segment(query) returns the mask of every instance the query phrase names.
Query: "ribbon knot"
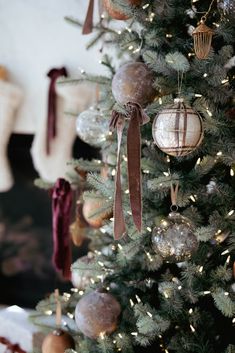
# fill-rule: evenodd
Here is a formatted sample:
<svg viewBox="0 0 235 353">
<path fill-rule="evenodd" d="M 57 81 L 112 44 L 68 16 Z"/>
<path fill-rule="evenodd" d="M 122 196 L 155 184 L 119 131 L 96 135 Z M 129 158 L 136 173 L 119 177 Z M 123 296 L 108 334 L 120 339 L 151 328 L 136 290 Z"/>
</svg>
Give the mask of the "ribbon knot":
<svg viewBox="0 0 235 353">
<path fill-rule="evenodd" d="M 64 76 L 67 77 L 67 73 L 66 69 L 63 67 L 59 69 L 54 68 L 50 70 L 47 74 L 51 81 L 50 81 L 48 97 L 48 108 L 47 129 L 47 134 L 46 151 L 49 156 L 50 153 L 50 142 L 56 135 L 56 123 L 57 117 L 56 96 L 56 81 L 60 76 Z"/>
<path fill-rule="evenodd" d="M 117 129 L 118 144 L 117 159 L 117 165 L 115 185 L 114 212 L 114 238 L 117 240 L 121 238 L 126 231 L 125 220 L 122 201 L 121 172 L 121 158 L 120 154 L 123 131 L 125 125 L 125 121 L 128 120 L 129 124 L 127 134 L 127 153 L 128 175 L 128 180 L 131 210 L 134 223 L 138 231 L 141 232 L 142 224 L 142 201 L 141 170 L 140 162 L 141 156 L 141 147 L 140 126 L 148 122 L 149 119 L 142 109 L 139 104 L 130 102 L 126 104 L 126 114 L 115 111 L 112 112 L 112 116 L 110 124 L 111 129 Z"/>
</svg>

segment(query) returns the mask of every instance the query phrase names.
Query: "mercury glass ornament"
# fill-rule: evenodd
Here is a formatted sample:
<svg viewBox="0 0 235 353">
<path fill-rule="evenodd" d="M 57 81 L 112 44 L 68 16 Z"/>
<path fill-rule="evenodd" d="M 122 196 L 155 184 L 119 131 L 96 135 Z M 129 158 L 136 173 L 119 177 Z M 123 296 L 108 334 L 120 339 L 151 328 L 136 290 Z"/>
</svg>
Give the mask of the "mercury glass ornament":
<svg viewBox="0 0 235 353">
<path fill-rule="evenodd" d="M 109 120 L 100 110 L 91 108 L 87 110 L 80 113 L 77 119 L 76 124 L 76 128 L 77 134 L 81 140 L 90 145 L 96 147 L 100 147 L 106 139 L 109 134 Z"/>
<path fill-rule="evenodd" d="M 76 307 L 75 314 L 75 318 L 76 324 L 79 330 L 86 336 L 90 338 L 96 339 L 102 334 L 110 334 L 116 330 L 119 316 L 121 312 L 121 307 L 119 303 L 113 295 L 109 293 L 105 292 L 100 290 L 93 291 L 83 296 L 79 301 Z"/>
<path fill-rule="evenodd" d="M 154 228 L 152 238 L 153 248 L 155 252 L 160 254 L 166 261 L 174 263 L 177 262 L 182 262 L 186 260 L 190 259 L 191 255 L 198 249 L 198 242 L 196 237 L 194 233 L 194 227 L 189 219 L 175 212 L 171 212 L 167 218 L 162 220 L 159 226 Z"/>
<path fill-rule="evenodd" d="M 230 15 L 235 13 L 235 1 L 233 0 L 217 0 L 217 3 L 218 9 L 222 10 L 222 11 L 224 15 L 229 14 L 230 14 Z"/>
</svg>

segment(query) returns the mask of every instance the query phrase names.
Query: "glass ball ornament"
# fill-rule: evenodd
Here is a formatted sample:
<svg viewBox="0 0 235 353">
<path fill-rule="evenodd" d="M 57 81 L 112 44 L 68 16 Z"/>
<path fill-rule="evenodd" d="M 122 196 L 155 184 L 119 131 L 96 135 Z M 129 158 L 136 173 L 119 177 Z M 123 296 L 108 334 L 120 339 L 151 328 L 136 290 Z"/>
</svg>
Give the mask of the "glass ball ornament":
<svg viewBox="0 0 235 353">
<path fill-rule="evenodd" d="M 154 120 L 152 127 L 152 134 L 155 142 L 159 149 L 168 154 L 174 156 L 184 156 L 194 151 L 202 142 L 204 133 L 202 119 L 198 113 L 184 103 L 183 99 L 178 98 L 174 100 L 174 104 L 167 107 L 158 112 Z"/>
<path fill-rule="evenodd" d="M 83 296 L 79 301 L 76 307 L 75 312 L 75 318 L 76 324 L 79 330 L 86 336 L 90 338 L 94 339 L 98 338 L 101 334 L 110 334 L 117 329 L 118 321 L 121 311 L 121 307 L 119 303 L 113 295 L 101 289 L 99 290 L 93 291 Z"/>
<path fill-rule="evenodd" d="M 84 111 L 80 113 L 76 121 L 76 130 L 77 134 L 82 141 L 92 146 L 96 147 L 100 147 L 104 141 L 105 141 L 109 134 L 109 120 L 100 110 L 93 108 Z"/>
<path fill-rule="evenodd" d="M 119 68 L 113 78 L 112 83 L 112 92 L 114 97 L 117 102 L 121 104 L 125 104 L 130 102 L 137 103 L 143 107 L 147 104 L 152 102 L 156 96 L 156 91 L 153 85 L 154 77 L 154 73 L 149 69 L 147 65 L 141 62 L 129 62 Z"/>
<path fill-rule="evenodd" d="M 152 242 L 154 251 L 162 256 L 162 258 L 168 262 L 176 263 L 177 262 L 182 262 L 190 259 L 191 255 L 198 249 L 198 242 L 196 237 L 194 233 L 194 228 L 190 220 L 176 212 L 171 212 L 166 219 L 164 219 L 161 221 L 159 226 L 154 228 L 152 236 Z"/>
<path fill-rule="evenodd" d="M 235 14 L 235 1 L 233 0 L 217 0 L 217 6 L 219 10 L 221 10 L 224 15 L 230 14 L 229 15 Z"/>
</svg>

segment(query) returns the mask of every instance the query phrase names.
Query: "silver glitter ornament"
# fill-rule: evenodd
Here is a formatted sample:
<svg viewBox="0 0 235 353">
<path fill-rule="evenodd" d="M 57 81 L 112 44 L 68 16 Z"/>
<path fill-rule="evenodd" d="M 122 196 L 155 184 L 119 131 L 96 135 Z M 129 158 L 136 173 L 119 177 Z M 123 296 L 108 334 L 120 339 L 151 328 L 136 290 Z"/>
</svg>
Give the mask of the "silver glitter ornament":
<svg viewBox="0 0 235 353">
<path fill-rule="evenodd" d="M 87 110 L 80 113 L 77 119 L 76 124 L 76 128 L 77 134 L 81 140 L 90 145 L 96 147 L 100 147 L 106 139 L 109 134 L 109 119 L 106 118 L 102 112 L 96 109 L 92 108 Z"/>
<path fill-rule="evenodd" d="M 155 252 L 160 254 L 166 261 L 171 262 L 181 262 L 186 260 L 190 258 L 192 254 L 198 249 L 198 242 L 196 237 L 193 232 L 194 231 L 193 226 L 189 219 L 175 212 L 171 212 L 167 218 L 162 220 L 159 226 L 154 228 L 152 238 L 153 248 Z"/>
</svg>

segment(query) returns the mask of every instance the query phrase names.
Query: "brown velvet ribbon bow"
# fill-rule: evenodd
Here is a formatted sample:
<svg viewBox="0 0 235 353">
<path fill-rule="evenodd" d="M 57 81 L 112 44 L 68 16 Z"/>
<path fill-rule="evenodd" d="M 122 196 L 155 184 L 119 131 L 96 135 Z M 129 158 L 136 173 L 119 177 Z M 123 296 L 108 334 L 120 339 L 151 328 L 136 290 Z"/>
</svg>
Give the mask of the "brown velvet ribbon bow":
<svg viewBox="0 0 235 353">
<path fill-rule="evenodd" d="M 71 209 L 72 205 L 72 191 L 69 182 L 61 178 L 57 180 L 57 181 L 53 189 L 52 194 L 52 202 L 53 224 L 53 262 L 56 269 L 57 270 L 62 272 L 65 279 L 70 279 L 71 275 L 70 266 L 71 268 L 71 247 L 69 230 Z"/>
<path fill-rule="evenodd" d="M 125 121 L 129 119 L 129 124 L 127 134 L 127 152 L 128 174 L 128 178 L 130 201 L 131 210 L 134 223 L 138 231 L 141 231 L 142 225 L 142 201 L 141 170 L 140 159 L 141 161 L 141 145 L 140 126 L 149 122 L 149 119 L 142 109 L 140 105 L 136 103 L 126 103 L 126 115 L 115 111 L 112 112 L 112 118 L 110 124 L 111 129 L 117 129 L 118 144 L 117 159 L 117 165 L 115 185 L 114 212 L 114 236 L 115 240 L 120 239 L 126 231 L 125 221 L 122 200 L 121 173 L 121 157 L 120 153 L 123 131 L 125 125 Z"/>
<path fill-rule="evenodd" d="M 20 353 L 28 353 L 22 349 L 21 348 L 18 344 L 13 344 L 7 339 L 3 337 L 0 337 L 0 343 L 6 346 L 6 348 L 5 352 L 10 352 L 15 353 L 13 352 Z"/>
<path fill-rule="evenodd" d="M 90 0 L 89 3 L 87 12 L 85 20 L 83 27 L 82 34 L 86 35 L 91 33 L 93 29 L 93 23 L 94 5 L 94 0 Z M 103 11 L 103 5 L 102 0 L 99 0 L 98 3 L 99 8 L 99 12 L 100 18 Z"/>
<path fill-rule="evenodd" d="M 48 108 L 47 129 L 47 136 L 46 147 L 46 151 L 49 156 L 50 152 L 50 142 L 56 135 L 56 122 L 57 118 L 56 93 L 56 81 L 60 76 L 64 76 L 67 77 L 67 73 L 66 69 L 63 67 L 59 69 L 54 68 L 49 71 L 47 75 L 50 79 L 49 91 L 48 96 Z"/>
</svg>

